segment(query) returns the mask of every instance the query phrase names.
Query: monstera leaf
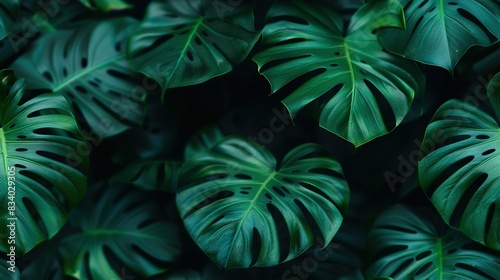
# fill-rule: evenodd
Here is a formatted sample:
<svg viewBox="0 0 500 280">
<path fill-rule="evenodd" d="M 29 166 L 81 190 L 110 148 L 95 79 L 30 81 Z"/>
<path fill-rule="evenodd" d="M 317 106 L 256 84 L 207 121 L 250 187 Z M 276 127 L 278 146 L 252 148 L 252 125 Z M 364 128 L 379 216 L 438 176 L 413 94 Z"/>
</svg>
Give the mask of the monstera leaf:
<svg viewBox="0 0 500 280">
<path fill-rule="evenodd" d="M 123 0 L 81 0 L 79 1 L 85 5 L 85 6 L 98 9 L 106 12 L 112 10 L 117 10 L 130 8 L 133 6 L 132 5 Z"/>
<path fill-rule="evenodd" d="M 25 85 L 24 79 L 16 79 L 11 70 L 1 70 L 0 75 L 0 191 L 1 206 L 0 215 L 1 234 L 0 251 L 11 252 L 7 237 L 14 230 L 16 255 L 22 255 L 43 241 L 53 237 L 65 223 L 71 210 L 83 197 L 86 187 L 86 177 L 84 173 L 88 164 L 88 157 L 80 152 L 86 145 L 83 140 L 68 103 L 62 96 L 52 93 L 30 97 L 24 93 Z M 8 228 L 7 224 L 15 223 L 15 228 Z"/>
<path fill-rule="evenodd" d="M 475 45 L 484 46 L 489 46 L 500 39 L 500 3 L 496 0 L 457 0 L 453 1 L 437 0 L 398 0 L 405 8 L 405 14 L 407 25 L 407 31 L 391 29 L 382 30 L 380 34 L 382 44 L 390 51 L 411 59 L 432 65 L 439 66 L 452 71 L 459 60 L 469 48 Z"/>
<path fill-rule="evenodd" d="M 226 8 L 221 10 L 220 1 L 204 0 L 196 0 L 194 1 L 157 1 L 150 4 L 144 21 L 131 37 L 129 53 L 131 66 L 136 70 L 154 79 L 161 85 L 163 89 L 192 85 L 229 72 L 234 65 L 244 60 L 259 37 L 260 33 L 254 31 L 254 21 L 252 11 L 246 2 L 232 7 L 228 3 Z"/>
<path fill-rule="evenodd" d="M 0 4 L 0 40 L 9 34 L 13 26 L 18 14 L 20 6 L 19 0 L 3 0 Z"/>
<path fill-rule="evenodd" d="M 147 190 L 162 190 L 176 193 L 178 172 L 182 165 L 182 163 L 173 161 L 151 160 L 147 160 L 145 161 L 141 161 L 130 165 L 111 178 L 110 182 L 131 184 L 140 189 Z"/>
<path fill-rule="evenodd" d="M 367 279 L 373 279 L 377 277 L 391 277 L 395 279 L 496 279 L 500 270 L 500 253 L 485 247 L 471 240 L 459 232 L 446 226 L 435 214 L 427 209 L 413 209 L 403 205 L 397 205 L 380 214 L 368 236 L 368 244 L 372 262 L 367 271 Z"/>
<path fill-rule="evenodd" d="M 384 51 L 377 38 L 376 31 L 381 28 L 388 27 L 405 28 L 402 7 L 394 0 L 370 1 L 353 15 L 344 35 L 343 18 L 330 9 L 315 6 L 305 1 L 282 1 L 270 9 L 268 23 L 263 30 L 263 46 L 261 51 L 254 56 L 260 71 L 271 83 L 273 93 L 289 84 L 293 83 L 295 90 L 282 101 L 294 118 L 305 105 L 317 100 L 321 103 L 320 126 L 358 146 L 387 133 L 401 122 L 409 110 L 415 95 L 422 90 L 423 82 L 423 75 L 415 64 Z"/>
<path fill-rule="evenodd" d="M 488 90 L 491 102 L 497 115 L 496 120 L 473 105 L 455 100 L 448 101 L 438 110 L 426 131 L 422 147 L 438 147 L 435 151 L 431 152 L 420 161 L 418 166 L 421 186 L 445 221 L 452 226 L 458 228 L 467 236 L 492 248 L 500 250 L 500 178 L 500 129 L 498 120 L 500 120 L 500 74 L 496 74 L 490 82 Z"/>
<path fill-rule="evenodd" d="M 180 247 L 176 226 L 162 218 L 161 213 L 158 208 L 145 193 L 120 185 L 105 186 L 99 185 L 94 187 L 94 192 L 87 196 L 83 204 L 72 216 L 71 222 L 82 231 L 81 232 L 67 237 L 61 242 L 60 252 L 63 260 L 65 273 L 80 279 L 120 279 L 124 272 L 142 279 L 168 270 L 168 264 L 174 261 L 180 253 Z M 125 265 L 125 267 L 115 267 L 116 262 Z"/>
<path fill-rule="evenodd" d="M 98 22 L 87 22 L 77 29 L 60 31 L 53 34 L 49 34 L 38 40 L 30 50 L 14 62 L 13 66 L 17 74 L 28 79 L 28 85 L 30 89 L 46 89 L 64 96 L 72 105 L 75 112 L 80 116 L 86 127 L 89 126 L 93 135 L 99 138 L 108 137 L 124 131 L 132 125 L 140 124 L 144 116 L 143 108 L 144 104 L 144 89 L 137 87 L 127 63 L 125 55 L 128 35 L 137 22 L 129 18 L 119 18 L 111 20 Z"/>
<path fill-rule="evenodd" d="M 194 240 L 209 257 L 221 268 L 232 268 L 256 266 L 271 266 L 298 256 L 314 243 L 313 229 L 317 226 L 325 243 L 329 243 L 341 225 L 349 200 L 349 190 L 340 165 L 337 161 L 326 155 L 326 151 L 316 144 L 307 144 L 297 147 L 286 155 L 279 168 L 274 157 L 266 150 L 261 150 L 259 146 L 236 136 L 230 136 L 220 141 L 209 151 L 201 153 L 184 163 L 179 176 L 179 191 L 177 195 L 177 205 L 186 228 Z M 290 238 L 284 245 L 285 236 Z"/>
</svg>

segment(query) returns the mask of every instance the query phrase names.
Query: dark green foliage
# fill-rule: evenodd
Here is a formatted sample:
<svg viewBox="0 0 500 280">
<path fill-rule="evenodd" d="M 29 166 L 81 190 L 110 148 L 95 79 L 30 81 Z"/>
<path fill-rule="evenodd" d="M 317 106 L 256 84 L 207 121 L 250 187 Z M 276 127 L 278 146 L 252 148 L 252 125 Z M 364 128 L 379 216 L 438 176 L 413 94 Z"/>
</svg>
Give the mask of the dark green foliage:
<svg viewBox="0 0 500 280">
<path fill-rule="evenodd" d="M 500 0 L 285 0 L 263 1 L 223 0 L 2 0 L 0 7 L 0 203 L 0 279 L 83 280 L 137 279 L 258 280 L 295 279 L 500 279 Z"/>
</svg>

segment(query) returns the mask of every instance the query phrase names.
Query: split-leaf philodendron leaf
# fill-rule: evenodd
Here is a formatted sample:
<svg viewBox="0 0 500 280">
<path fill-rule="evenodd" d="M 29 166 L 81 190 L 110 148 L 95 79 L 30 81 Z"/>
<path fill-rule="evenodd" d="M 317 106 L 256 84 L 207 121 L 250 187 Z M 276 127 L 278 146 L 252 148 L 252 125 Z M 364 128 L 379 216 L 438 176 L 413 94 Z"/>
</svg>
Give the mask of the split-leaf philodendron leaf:
<svg viewBox="0 0 500 280">
<path fill-rule="evenodd" d="M 229 6 L 222 10 L 218 1 L 208 0 L 195 0 L 193 1 L 155 1 L 150 4 L 144 21 L 131 37 L 129 50 L 130 62 L 132 68 L 154 79 L 161 85 L 163 89 L 172 88 L 197 84 L 226 73 L 233 69 L 234 65 L 244 60 L 258 39 L 260 34 L 254 30 L 254 20 L 252 12 L 248 3 L 243 2 L 233 7 Z"/>
<path fill-rule="evenodd" d="M 0 3 L 0 40 L 7 36 L 10 32 L 13 26 L 19 12 L 20 6 L 20 0 L 3 0 Z"/>
<path fill-rule="evenodd" d="M 437 66 L 442 67 L 452 72 L 456 64 L 468 49 L 473 46 L 489 46 L 500 40 L 500 6 L 498 0 L 398 0 L 405 8 L 405 15 L 407 26 L 406 31 L 393 29 L 382 30 L 380 34 L 382 44 L 390 51 L 410 59 Z"/>
<path fill-rule="evenodd" d="M 187 230 L 198 245 L 218 266 L 225 269 L 255 266 L 271 266 L 295 258 L 313 244 L 316 238 L 313 233 L 313 228 L 318 226 L 322 240 L 328 245 L 341 225 L 349 200 L 349 190 L 340 165 L 336 160 L 329 156 L 326 150 L 315 144 L 305 144 L 295 148 L 286 155 L 279 166 L 274 156 L 254 143 L 236 136 L 229 136 L 218 142 L 211 150 L 197 154 L 186 162 L 181 169 L 179 177 L 179 191 L 177 195 L 177 205 Z M 280 233 L 279 227 L 288 234 Z M 283 240 L 287 234 L 290 240 Z M 312 216 L 313 221 L 309 220 L 307 216 Z"/>
<path fill-rule="evenodd" d="M 80 152 L 82 147 L 86 147 L 68 103 L 61 95 L 51 93 L 30 97 L 25 94 L 25 81 L 15 77 L 12 70 L 1 70 L 0 76 L 0 199 L 2 207 L 0 207 L 0 251 L 9 252 L 10 247 L 7 236 L 11 235 L 7 224 L 15 221 L 15 254 L 22 255 L 40 243 L 54 236 L 66 222 L 70 212 L 83 197 L 86 187 L 86 171 L 88 163 L 88 155 Z"/>
<path fill-rule="evenodd" d="M 65 273 L 79 279 L 122 279 L 123 269 L 127 268 L 130 273 L 141 279 L 169 270 L 169 264 L 175 261 L 180 253 L 181 247 L 179 240 L 176 226 L 162 217 L 157 205 L 153 201 L 148 201 L 149 197 L 143 192 L 120 185 L 108 185 L 99 184 L 94 186 L 92 191 L 72 215 L 71 221 L 81 232 L 68 236 L 62 241 L 60 250 L 63 260 Z M 126 267 L 117 267 L 113 265 L 118 261 Z M 102 213 L 107 213 L 103 217 Z"/>
<path fill-rule="evenodd" d="M 495 249 L 500 250 L 500 112 L 500 72 L 490 82 L 488 89 L 489 98 L 496 114 L 496 119 L 475 106 L 458 100 L 450 100 L 441 107 L 434 116 L 426 131 L 422 147 L 438 147 L 422 158 L 418 167 L 421 186 L 443 218 L 448 224 L 459 229 L 470 238 Z"/>
<path fill-rule="evenodd" d="M 258 63 L 259 70 L 271 83 L 272 91 L 275 92 L 291 82 L 302 81 L 300 85 L 287 97 L 282 101 L 293 117 L 308 104 L 317 100 L 321 105 L 320 126 L 358 146 L 378 137 L 386 134 L 399 124 L 408 112 L 414 98 L 422 89 L 424 77 L 416 64 L 384 51 L 377 38 L 376 30 L 387 27 L 405 28 L 402 6 L 396 0 L 370 1 L 352 16 L 346 30 L 341 16 L 331 9 L 315 6 L 305 1 L 282 1 L 270 9 L 268 22 L 263 31 L 263 49 L 252 58 Z"/>
<path fill-rule="evenodd" d="M 367 271 L 367 279 L 374 279 L 378 277 L 390 277 L 394 279 L 496 279 L 500 270 L 500 252 L 486 248 L 482 245 L 471 240 L 458 231 L 448 227 L 439 217 L 427 209 L 415 209 L 402 205 L 395 205 L 379 215 L 368 236 L 368 249 L 370 253 L 371 263 Z"/>
<path fill-rule="evenodd" d="M 127 38 L 138 21 L 123 17 L 110 20 L 84 22 L 81 27 L 70 30 L 63 30 L 46 35 L 37 41 L 32 48 L 13 63 L 16 74 L 27 79 L 29 89 L 45 89 L 63 95 L 71 104 L 75 111 L 82 115 L 82 120 L 89 126 L 92 131 L 87 133 L 99 138 L 109 137 L 122 132 L 134 125 L 141 123 L 144 117 L 144 106 L 145 90 L 134 82 L 134 74 L 129 68 L 126 58 Z"/>
</svg>

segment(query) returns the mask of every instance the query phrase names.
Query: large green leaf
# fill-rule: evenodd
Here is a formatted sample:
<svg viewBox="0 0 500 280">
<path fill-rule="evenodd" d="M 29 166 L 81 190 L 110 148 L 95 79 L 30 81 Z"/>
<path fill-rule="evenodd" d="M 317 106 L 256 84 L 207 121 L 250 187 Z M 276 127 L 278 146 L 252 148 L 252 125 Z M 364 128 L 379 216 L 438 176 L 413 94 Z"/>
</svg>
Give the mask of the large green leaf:
<svg viewBox="0 0 500 280">
<path fill-rule="evenodd" d="M 22 255 L 43 241 L 53 237 L 66 222 L 70 211 L 83 197 L 86 187 L 86 177 L 83 173 L 88 166 L 88 157 L 80 152 L 85 145 L 68 103 L 62 96 L 52 93 L 30 97 L 25 94 L 25 81 L 14 76 L 12 70 L 1 70 L 0 75 L 0 193 L 0 224 L 1 228 L 0 251 L 8 253 L 10 229 L 5 225 L 13 221 L 6 218 L 16 218 L 15 239 L 16 254 Z M 8 211 L 8 206 L 16 206 L 12 212 Z"/>
<path fill-rule="evenodd" d="M 402 205 L 396 205 L 380 214 L 369 234 L 368 241 L 371 263 L 367 271 L 367 279 L 373 279 L 377 277 L 391 277 L 395 279 L 498 279 L 498 273 L 500 269 L 500 253 L 485 247 L 471 240 L 459 232 L 450 228 L 434 213 L 425 208 L 415 209 Z"/>
<path fill-rule="evenodd" d="M 138 276 L 142 279 L 169 270 L 169 264 L 176 260 L 180 252 L 180 246 L 176 226 L 165 219 L 161 214 L 158 207 L 146 193 L 120 185 L 113 185 L 107 186 L 97 185 L 92 193 L 88 195 L 82 204 L 74 213 L 71 218 L 72 223 L 81 230 L 79 233 L 68 236 L 61 243 L 60 251 L 64 265 L 65 273 L 80 279 L 123 279 L 119 276 L 126 272 L 130 275 Z M 126 267 L 116 267 L 116 263 L 122 264 Z"/>
<path fill-rule="evenodd" d="M 154 79 L 161 85 L 163 89 L 192 85 L 229 72 L 234 65 L 244 60 L 259 37 L 260 33 L 254 31 L 254 21 L 251 7 L 246 3 L 241 3 L 233 7 L 228 4 L 221 10 L 220 1 L 204 0 L 195 0 L 193 1 L 156 1 L 150 4 L 144 21 L 131 37 L 129 53 L 131 66 L 136 70 Z"/>
<path fill-rule="evenodd" d="M 500 39 L 500 3 L 496 0 L 457 0 L 453 1 L 443 0 L 398 0 L 405 8 L 405 14 L 407 25 L 407 31 L 392 29 L 382 30 L 380 34 L 382 44 L 390 51 L 415 60 L 428 64 L 439 66 L 452 71 L 459 60 L 469 48 L 475 45 L 484 46 L 489 46 Z"/>
<path fill-rule="evenodd" d="M 404 28 L 403 10 L 399 3 L 393 0 L 370 1 L 352 16 L 349 26 L 345 31 L 342 17 L 329 8 L 318 7 L 304 1 L 282 1 L 270 9 L 268 22 L 263 31 L 263 46 L 261 51 L 254 56 L 260 71 L 271 83 L 273 93 L 291 83 L 298 87 L 282 101 L 293 117 L 306 105 L 317 99 L 321 105 L 320 126 L 359 146 L 375 138 L 386 134 L 401 122 L 409 110 L 415 95 L 423 89 L 423 75 L 415 64 L 404 59 L 383 51 L 375 33 L 378 29 L 386 27 Z"/>
<path fill-rule="evenodd" d="M 296 257 L 312 245 L 315 239 L 313 232 L 316 223 L 323 240 L 328 244 L 339 229 L 349 201 L 349 190 L 339 163 L 327 155 L 326 150 L 315 144 L 305 144 L 294 149 L 287 154 L 278 168 L 276 160 L 267 150 L 263 150 L 256 144 L 232 135 L 219 141 L 211 150 L 198 154 L 186 162 L 181 169 L 179 177 L 179 192 L 177 196 L 177 205 L 187 230 L 195 241 L 216 264 L 224 269 L 254 266 L 271 266 Z M 290 240 L 283 243 L 284 234 L 279 231 L 280 226 L 289 236 Z M 310 215 L 314 221 L 307 220 Z"/>
<path fill-rule="evenodd" d="M 46 89 L 63 95 L 72 105 L 74 110 L 80 114 L 85 126 L 89 126 L 93 134 L 99 137 L 108 137 L 122 132 L 131 126 L 140 123 L 144 116 L 144 89 L 135 83 L 133 75 L 126 60 L 126 49 L 128 37 L 136 22 L 133 18 L 119 18 L 111 20 L 96 22 L 92 21 L 84 22 L 80 28 L 69 30 L 64 30 L 45 36 L 36 42 L 30 50 L 13 63 L 17 75 L 27 78 L 29 89 Z"/>
<path fill-rule="evenodd" d="M 0 40 L 7 36 L 10 32 L 13 26 L 19 12 L 20 4 L 20 0 L 3 0 L 0 3 Z"/>
<path fill-rule="evenodd" d="M 81 0 L 79 1 L 85 5 L 85 6 L 93 8 L 96 8 L 103 11 L 118 10 L 130 8 L 132 7 L 132 5 L 123 0 Z"/>
<path fill-rule="evenodd" d="M 421 160 L 418 165 L 421 185 L 425 192 L 446 222 L 452 226 L 458 228 L 469 237 L 492 248 L 500 249 L 500 129 L 498 120 L 500 120 L 500 73 L 490 81 L 489 90 L 490 99 L 498 115 L 496 120 L 473 105 L 456 100 L 451 100 L 444 104 L 436 113 L 426 131 L 422 146 L 427 148 L 437 146 L 436 150 L 432 151 Z"/>
</svg>

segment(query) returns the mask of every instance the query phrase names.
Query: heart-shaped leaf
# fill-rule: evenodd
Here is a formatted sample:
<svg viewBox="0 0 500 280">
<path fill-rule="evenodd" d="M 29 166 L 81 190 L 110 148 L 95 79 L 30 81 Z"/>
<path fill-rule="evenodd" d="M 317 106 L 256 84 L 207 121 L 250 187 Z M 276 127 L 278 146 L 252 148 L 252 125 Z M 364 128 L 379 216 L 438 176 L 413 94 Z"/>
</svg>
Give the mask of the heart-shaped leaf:
<svg viewBox="0 0 500 280">
<path fill-rule="evenodd" d="M 391 277 L 395 279 L 496 279 L 500 270 L 500 253 L 485 247 L 471 240 L 459 232 L 446 226 L 436 214 L 426 209 L 415 209 L 402 205 L 396 205 L 380 214 L 368 236 L 368 243 L 371 259 L 371 263 L 367 271 L 367 279 L 373 279 L 377 277 Z"/>
<path fill-rule="evenodd" d="M 282 101 L 293 117 L 308 104 L 317 99 L 321 105 L 320 126 L 358 146 L 378 137 L 388 133 L 401 122 L 409 110 L 415 95 L 423 89 L 424 78 L 418 67 L 413 63 L 384 51 L 377 38 L 376 31 L 381 28 L 388 27 L 405 28 L 402 8 L 398 2 L 393 0 L 370 1 L 351 17 L 350 23 L 344 31 L 343 18 L 331 9 L 313 5 L 304 1 L 281 1 L 270 9 L 268 22 L 263 31 L 263 46 L 261 51 L 254 56 L 260 71 L 271 83 L 273 93 L 291 83 L 297 88 Z"/>
<path fill-rule="evenodd" d="M 179 176 L 179 192 L 176 199 L 178 208 L 187 230 L 195 241 L 210 258 L 219 266 L 226 269 L 231 268 L 258 266 L 271 266 L 298 256 L 314 243 L 315 237 L 312 229 L 317 227 L 326 246 L 332 239 L 341 225 L 349 200 L 349 190 L 340 165 L 336 160 L 328 156 L 325 150 L 316 144 L 305 144 L 294 149 L 287 154 L 278 168 L 275 158 L 267 150 L 263 150 L 256 144 L 236 136 L 229 136 L 220 141 L 209 151 L 200 153 L 184 163 Z"/>
<path fill-rule="evenodd" d="M 112 185 L 108 186 L 98 185 L 94 189 L 74 213 L 71 218 L 72 223 L 82 231 L 67 237 L 61 242 L 60 250 L 64 266 L 65 273 L 80 279 L 120 279 L 124 272 L 144 279 L 152 275 L 167 271 L 171 262 L 175 261 L 180 253 L 180 245 L 175 225 L 165 220 L 161 215 L 158 205 L 154 204 L 146 193 L 120 185 Z M 115 267 L 117 262 L 124 265 L 124 267 Z"/>
<path fill-rule="evenodd" d="M 491 102 L 497 114 L 497 121 L 493 118 L 473 105 L 456 100 L 447 101 L 435 114 L 425 133 L 422 151 L 437 147 L 420 161 L 418 167 L 421 186 L 443 218 L 448 224 L 459 229 L 467 236 L 491 248 L 500 249 L 500 129 L 499 125 L 500 115 L 500 74 L 496 74 L 491 81 L 488 88 Z"/>
<path fill-rule="evenodd" d="M 398 0 L 404 7 L 407 26 L 407 31 L 392 29 L 382 30 L 380 34 L 382 44 L 390 51 L 410 59 L 416 60 L 424 63 L 442 67 L 452 72 L 456 64 L 469 48 L 476 45 L 483 46 L 489 46 L 500 39 L 500 3 L 496 0 L 456 0 L 452 1 L 444 0 Z"/>
<path fill-rule="evenodd" d="M 86 171 L 88 163 L 88 154 L 80 152 L 87 148 L 68 104 L 62 96 L 52 93 L 31 97 L 24 93 L 25 80 L 16 78 L 11 70 L 1 70 L 0 75 L 0 185 L 0 198 L 2 207 L 0 207 L 0 251 L 9 253 L 10 245 L 7 237 L 11 235 L 11 229 L 6 225 L 14 223 L 15 243 L 16 254 L 22 255 L 43 241 L 53 237 L 66 222 L 70 211 L 83 197 L 86 187 Z"/>
<path fill-rule="evenodd" d="M 144 89 L 135 83 L 133 74 L 129 68 L 126 59 L 126 49 L 128 36 L 136 24 L 136 20 L 129 18 L 119 18 L 115 19 L 97 22 L 91 21 L 83 23 L 80 28 L 69 30 L 64 30 L 45 36 L 37 41 L 31 49 L 14 62 L 13 66 L 17 75 L 27 78 L 29 89 L 46 89 L 64 96 L 72 105 L 75 112 L 84 123 L 84 127 L 90 127 L 92 132 L 87 132 L 100 138 L 107 137 L 120 133 L 132 126 L 140 123 L 144 116 Z"/>
<path fill-rule="evenodd" d="M 20 6 L 20 0 L 3 0 L 0 3 L 0 40 L 7 36 L 10 32 L 13 26 L 19 12 Z"/>
<path fill-rule="evenodd" d="M 230 71 L 234 65 L 244 60 L 259 37 L 260 33 L 254 31 L 254 21 L 251 7 L 246 3 L 241 3 L 233 6 L 223 3 L 225 8 L 221 10 L 221 0 L 195 0 L 193 1 L 155 1 L 150 4 L 144 21 L 131 37 L 129 53 L 131 66 L 136 70 L 154 79 L 165 89 L 197 84 Z"/>
<path fill-rule="evenodd" d="M 91 8 L 95 8 L 106 12 L 112 10 L 118 10 L 130 8 L 132 7 L 132 5 L 123 0 L 80 0 L 80 2 L 84 4 L 86 6 Z"/>
</svg>

